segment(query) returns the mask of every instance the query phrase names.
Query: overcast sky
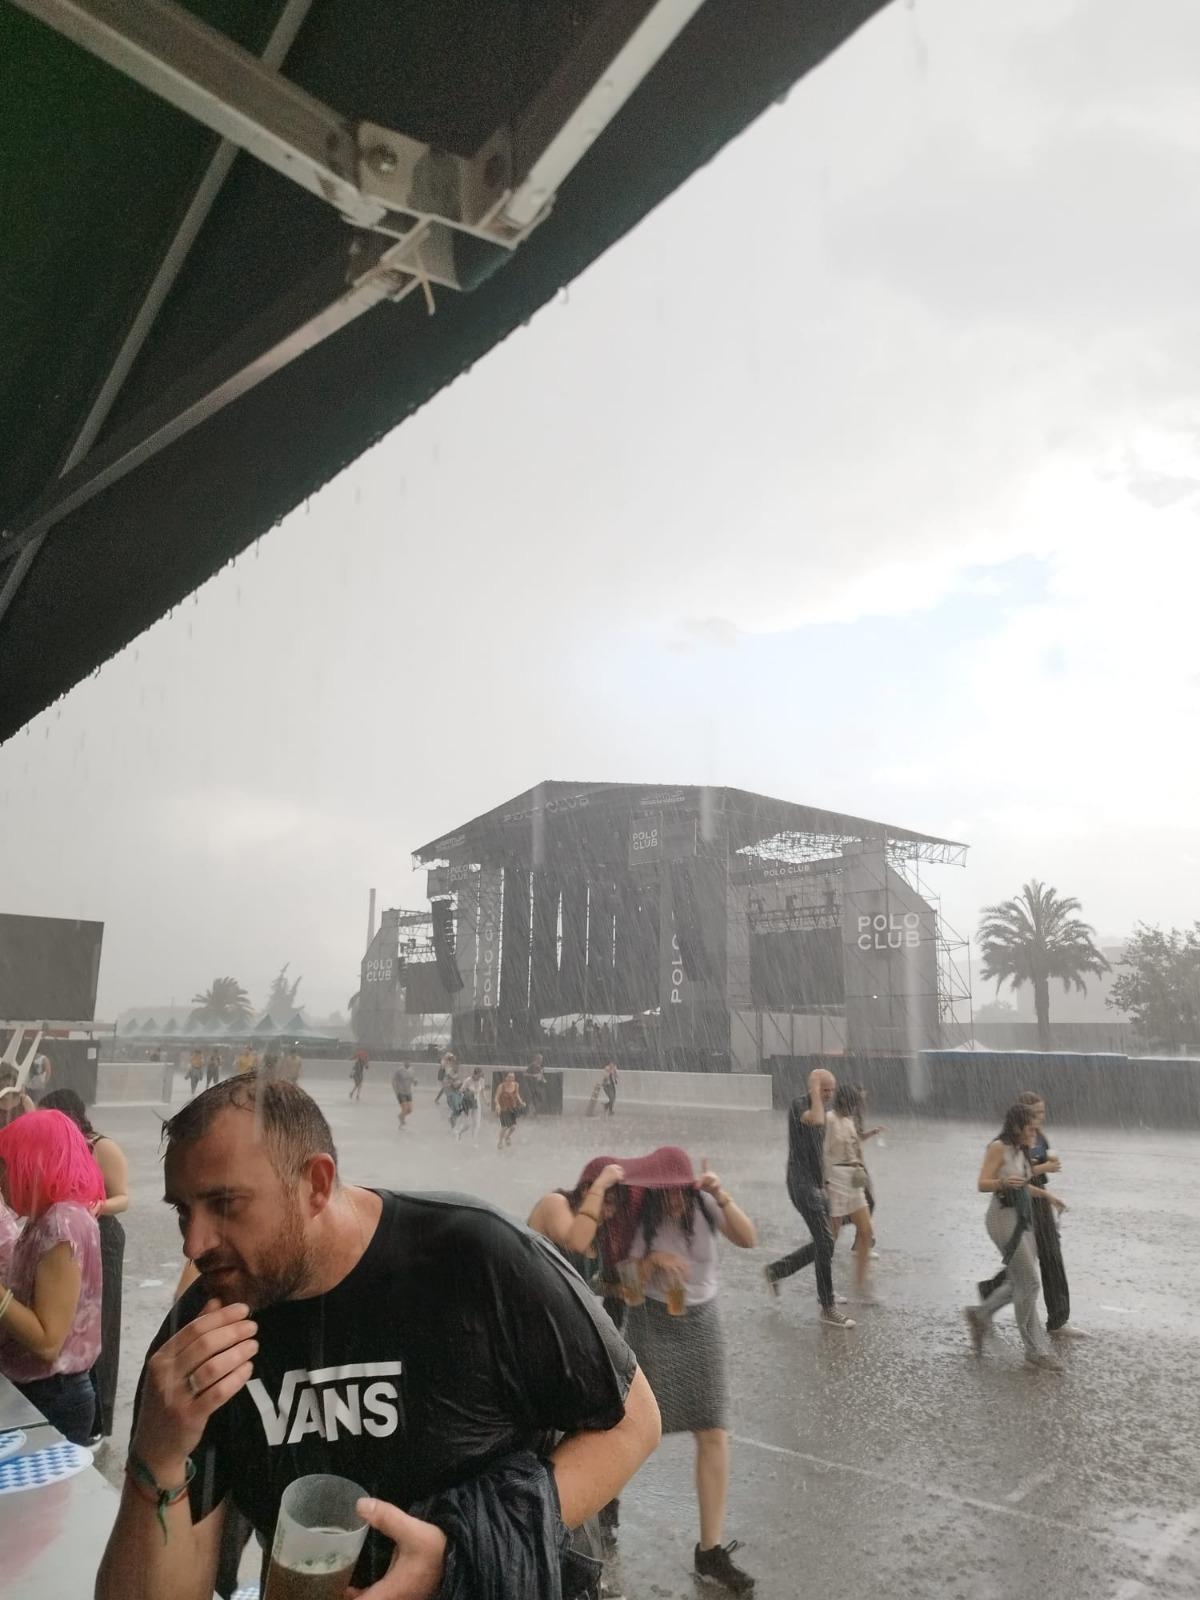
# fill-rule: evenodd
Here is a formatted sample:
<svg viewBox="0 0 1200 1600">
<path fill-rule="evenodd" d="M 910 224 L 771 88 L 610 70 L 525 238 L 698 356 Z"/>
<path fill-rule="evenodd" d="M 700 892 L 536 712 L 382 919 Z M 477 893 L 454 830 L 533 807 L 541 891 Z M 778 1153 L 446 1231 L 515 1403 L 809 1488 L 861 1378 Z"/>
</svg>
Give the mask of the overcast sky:
<svg viewBox="0 0 1200 1600">
<path fill-rule="evenodd" d="M 1079 897 L 1103 936 L 1200 916 L 1198 595 L 1200 127 L 1195 100 L 1200 4 L 1180 0 L 898 0 L 543 313 L 0 754 L 0 828 L 6 843 L 0 909 L 104 919 L 100 1008 L 185 1001 L 216 974 L 235 974 L 258 1001 L 285 960 L 312 1010 L 342 1007 L 357 985 L 370 885 L 386 904 L 422 905 L 411 848 L 543 778 L 728 784 L 880 818 L 970 842 L 968 867 L 935 874 L 950 922 L 969 932 L 981 907 L 1036 875 Z"/>
</svg>

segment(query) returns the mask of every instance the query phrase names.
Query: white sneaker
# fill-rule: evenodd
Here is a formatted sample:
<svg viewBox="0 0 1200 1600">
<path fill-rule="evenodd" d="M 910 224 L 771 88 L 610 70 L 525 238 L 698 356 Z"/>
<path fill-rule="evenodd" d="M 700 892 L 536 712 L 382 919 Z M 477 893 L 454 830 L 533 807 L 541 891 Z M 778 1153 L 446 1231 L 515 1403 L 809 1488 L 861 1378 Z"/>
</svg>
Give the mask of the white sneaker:
<svg viewBox="0 0 1200 1600">
<path fill-rule="evenodd" d="M 879 1250 L 873 1247 L 868 1253 L 868 1259 L 875 1260 L 880 1260 Z"/>
</svg>

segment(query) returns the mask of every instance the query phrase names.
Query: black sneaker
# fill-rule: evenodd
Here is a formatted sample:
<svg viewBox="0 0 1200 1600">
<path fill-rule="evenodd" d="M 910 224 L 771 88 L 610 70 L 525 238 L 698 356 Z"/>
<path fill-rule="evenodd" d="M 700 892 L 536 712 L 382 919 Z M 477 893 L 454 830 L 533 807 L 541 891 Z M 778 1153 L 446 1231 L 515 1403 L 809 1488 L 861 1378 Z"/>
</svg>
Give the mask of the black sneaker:
<svg viewBox="0 0 1200 1600">
<path fill-rule="evenodd" d="M 755 1579 L 733 1563 L 732 1554 L 739 1546 L 735 1539 L 727 1545 L 704 1550 L 697 1544 L 695 1548 L 694 1565 L 696 1577 L 701 1581 L 721 1585 L 731 1593 L 738 1595 L 749 1594 L 755 1588 Z"/>
</svg>

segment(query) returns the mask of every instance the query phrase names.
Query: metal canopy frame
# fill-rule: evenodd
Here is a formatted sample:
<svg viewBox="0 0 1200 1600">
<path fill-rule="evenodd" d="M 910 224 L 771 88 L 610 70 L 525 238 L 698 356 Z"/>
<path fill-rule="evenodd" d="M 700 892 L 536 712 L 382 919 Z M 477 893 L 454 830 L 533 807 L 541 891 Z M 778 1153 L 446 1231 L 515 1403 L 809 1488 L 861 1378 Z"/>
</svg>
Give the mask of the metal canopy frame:
<svg viewBox="0 0 1200 1600">
<path fill-rule="evenodd" d="M 432 313 L 432 285 L 468 291 L 543 220 L 562 182 L 703 4 L 703 0 L 614 0 L 600 8 L 572 52 L 530 107 L 468 157 L 436 150 L 393 129 L 345 117 L 277 71 L 313 0 L 289 0 L 260 59 L 170 0 L 10 0 L 13 4 L 222 136 L 220 145 L 56 481 L 0 535 L 0 565 L 12 561 L 0 591 L 1 621 L 48 534 L 59 522 L 210 417 L 376 305 L 423 288 Z M 97 450 L 96 440 L 240 148 L 336 209 L 349 225 L 369 235 L 349 286 L 324 309 L 292 329 L 253 328 Z M 459 233 L 483 242 L 484 263 L 467 274 L 460 268 L 454 239 Z"/>
</svg>

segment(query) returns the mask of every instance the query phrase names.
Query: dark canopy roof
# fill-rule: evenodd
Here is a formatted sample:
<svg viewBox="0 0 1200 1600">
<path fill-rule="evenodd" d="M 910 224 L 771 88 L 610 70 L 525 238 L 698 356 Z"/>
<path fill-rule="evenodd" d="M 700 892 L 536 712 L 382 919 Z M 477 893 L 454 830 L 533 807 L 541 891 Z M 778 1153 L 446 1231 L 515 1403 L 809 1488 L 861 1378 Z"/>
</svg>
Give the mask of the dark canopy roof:
<svg viewBox="0 0 1200 1600">
<path fill-rule="evenodd" d="M 438 292 L 436 316 L 427 315 L 423 293 L 377 304 L 310 348 L 313 320 L 392 243 L 375 227 L 351 227 L 323 200 L 249 154 L 236 155 L 119 389 L 103 387 L 218 150 L 214 132 L 53 29 L 86 12 L 145 19 L 166 9 L 162 0 L 0 0 L 0 51 L 7 89 L 0 105 L 5 237 L 0 257 L 0 634 L 0 739 L 7 736 L 138 634 L 518 326 L 884 4 L 886 0 L 706 0 L 558 187 L 553 209 L 511 253 L 449 228 L 451 271 L 466 292 Z M 435 185 L 447 152 L 470 157 L 497 132 L 512 133 L 509 177 L 548 132 L 546 107 L 580 99 L 584 63 L 677 0 L 354 0 L 187 0 L 187 11 L 257 55 L 278 27 L 297 36 L 275 41 L 284 77 L 347 119 L 355 163 L 373 157 L 353 124 L 374 122 L 427 146 Z M 306 353 L 259 383 L 65 514 L 62 485 L 88 488 L 98 469 L 147 433 L 304 326 Z"/>
<path fill-rule="evenodd" d="M 624 848 L 625 834 L 619 830 L 633 817 L 658 813 L 681 816 L 710 813 L 727 823 L 730 850 L 744 850 L 789 836 L 836 850 L 842 841 L 883 839 L 903 853 L 933 861 L 961 863 L 966 845 L 890 824 L 773 798 L 735 788 L 619 783 L 575 783 L 551 780 L 543 782 L 415 850 L 413 859 L 422 866 L 446 860 L 490 863 L 508 856 L 528 857 L 534 830 L 559 825 L 576 833 L 609 834 Z M 620 819 L 616 833 L 610 827 L 615 817 Z"/>
</svg>

